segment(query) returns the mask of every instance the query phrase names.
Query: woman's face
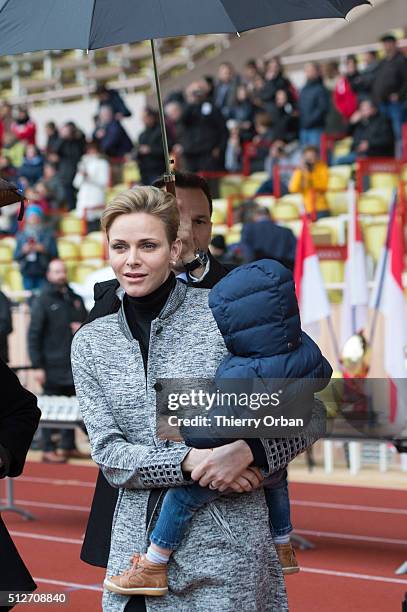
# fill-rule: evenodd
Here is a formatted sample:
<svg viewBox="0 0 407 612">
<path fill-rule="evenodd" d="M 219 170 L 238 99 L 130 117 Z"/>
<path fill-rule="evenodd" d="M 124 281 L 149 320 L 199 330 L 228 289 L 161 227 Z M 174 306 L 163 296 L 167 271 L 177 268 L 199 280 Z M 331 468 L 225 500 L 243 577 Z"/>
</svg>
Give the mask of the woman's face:
<svg viewBox="0 0 407 612">
<path fill-rule="evenodd" d="M 181 242 L 178 238 L 174 243 L 170 244 L 167 237 L 164 224 L 158 217 L 145 213 L 132 213 L 118 216 L 110 226 L 108 239 L 109 243 L 109 260 L 118 281 L 127 294 L 132 297 L 141 297 L 152 293 L 167 279 L 174 261 L 179 258 L 181 251 Z"/>
</svg>

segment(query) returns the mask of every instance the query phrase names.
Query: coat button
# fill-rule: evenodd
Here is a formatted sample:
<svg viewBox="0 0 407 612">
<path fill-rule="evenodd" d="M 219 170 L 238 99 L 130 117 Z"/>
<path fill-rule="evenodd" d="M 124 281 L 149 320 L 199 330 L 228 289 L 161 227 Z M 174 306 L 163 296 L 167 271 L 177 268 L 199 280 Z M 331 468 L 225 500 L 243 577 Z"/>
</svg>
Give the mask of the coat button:
<svg viewBox="0 0 407 612">
<path fill-rule="evenodd" d="M 287 346 L 290 351 L 293 347 L 293 343 L 291 342 L 290 341 L 287 345 Z"/>
<path fill-rule="evenodd" d="M 156 330 L 155 334 L 158 335 L 163 331 L 163 327 L 161 326 L 159 326 Z"/>
<path fill-rule="evenodd" d="M 158 383 L 158 382 L 153 385 L 154 390 L 158 392 L 161 392 L 163 388 L 161 383 Z"/>
</svg>

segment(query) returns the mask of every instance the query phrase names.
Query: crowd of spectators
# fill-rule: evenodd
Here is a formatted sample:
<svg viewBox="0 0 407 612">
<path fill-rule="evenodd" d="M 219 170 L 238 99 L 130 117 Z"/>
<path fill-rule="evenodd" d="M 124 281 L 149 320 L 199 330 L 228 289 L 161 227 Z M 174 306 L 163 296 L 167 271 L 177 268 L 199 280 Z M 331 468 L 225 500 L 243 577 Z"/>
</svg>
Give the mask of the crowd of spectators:
<svg viewBox="0 0 407 612">
<path fill-rule="evenodd" d="M 349 55 L 343 65 L 333 62 L 322 65 L 311 61 L 304 66 L 304 85 L 298 90 L 287 76 L 279 58 L 275 57 L 266 62 L 249 60 L 239 74 L 228 61 L 220 64 L 216 77 L 206 76 L 189 84 L 184 91 L 174 91 L 165 98 L 164 110 L 170 151 L 178 169 L 194 172 L 217 173 L 265 172 L 268 177 L 259 188 L 259 193 L 274 193 L 274 168 L 279 165 L 279 194 L 302 193 L 307 211 L 315 218 L 329 214 L 325 193 L 328 182 L 328 164 L 353 164 L 358 157 L 388 157 L 401 155 L 403 122 L 407 119 L 407 59 L 391 34 L 382 37 L 383 54 L 368 50 L 361 59 Z M 131 112 L 118 92 L 101 85 L 98 89 L 93 132 L 86 134 L 72 120 L 59 125 L 50 120 L 46 125 L 47 144 L 41 151 L 37 145 L 37 127 L 26 107 L 13 108 L 6 102 L 0 105 L 0 176 L 18 183 L 31 203 L 23 226 L 17 227 L 16 215 L 5 210 L 0 220 L 0 232 L 17 235 L 15 258 L 19 263 L 26 289 L 40 288 L 49 261 L 57 255 L 52 214 L 64 207 L 82 217 L 86 215 L 89 229 L 96 229 L 110 183 L 119 182 L 123 159 L 137 162 L 142 184 L 150 184 L 165 171 L 159 115 L 154 108 L 145 107 L 142 117 L 143 128 L 136 142 L 132 142 L 122 122 Z M 322 161 L 318 155 L 322 133 L 351 137 L 351 146 L 348 154 Z"/>
</svg>

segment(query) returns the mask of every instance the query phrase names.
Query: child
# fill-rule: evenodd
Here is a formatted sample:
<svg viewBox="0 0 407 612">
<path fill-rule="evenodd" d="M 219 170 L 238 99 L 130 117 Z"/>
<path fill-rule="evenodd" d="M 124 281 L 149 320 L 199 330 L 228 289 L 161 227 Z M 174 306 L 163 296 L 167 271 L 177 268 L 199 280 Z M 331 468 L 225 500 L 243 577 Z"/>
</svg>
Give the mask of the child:
<svg viewBox="0 0 407 612">
<path fill-rule="evenodd" d="M 333 371 L 317 346 L 301 329 L 294 284 L 291 273 L 280 264 L 272 260 L 264 260 L 236 268 L 213 288 L 209 297 L 209 304 L 230 353 L 220 365 L 216 373 L 215 379 L 311 379 L 304 390 L 305 384 L 301 384 L 301 401 L 313 401 L 314 391 L 322 390 L 328 383 Z M 145 556 L 134 554 L 132 567 L 121 575 L 108 578 L 103 583 L 108 590 L 125 595 L 165 595 L 167 591 L 167 565 L 172 552 L 179 547 L 193 514 L 204 505 L 215 500 L 222 494 L 216 490 L 196 484 L 170 489 L 166 492 L 158 519 L 150 537 L 151 543 Z M 289 539 L 291 530 L 289 501 L 286 470 L 281 470 L 264 481 L 266 501 L 269 509 L 270 526 L 278 554 L 285 573 L 293 573 L 299 570 Z M 198 448 L 211 448 L 231 443 L 234 439 L 210 438 L 193 438 L 194 429 L 181 428 L 186 444 Z M 259 466 L 262 462 L 261 441 L 254 439 L 246 439 L 254 455 L 254 463 Z M 208 413 L 209 417 L 215 412 L 216 408 Z"/>
</svg>

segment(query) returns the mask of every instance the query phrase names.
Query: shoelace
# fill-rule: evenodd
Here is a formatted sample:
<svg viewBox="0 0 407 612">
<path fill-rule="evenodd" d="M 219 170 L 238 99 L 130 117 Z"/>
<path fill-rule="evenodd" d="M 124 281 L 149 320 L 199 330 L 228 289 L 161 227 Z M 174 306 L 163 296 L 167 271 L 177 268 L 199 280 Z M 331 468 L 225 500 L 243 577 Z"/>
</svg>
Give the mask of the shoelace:
<svg viewBox="0 0 407 612">
<path fill-rule="evenodd" d="M 139 553 L 135 553 L 130 559 L 131 567 L 123 573 L 123 576 L 127 576 L 126 577 L 130 574 L 134 572 L 134 571 L 138 565 L 140 559 L 140 555 Z"/>
</svg>

